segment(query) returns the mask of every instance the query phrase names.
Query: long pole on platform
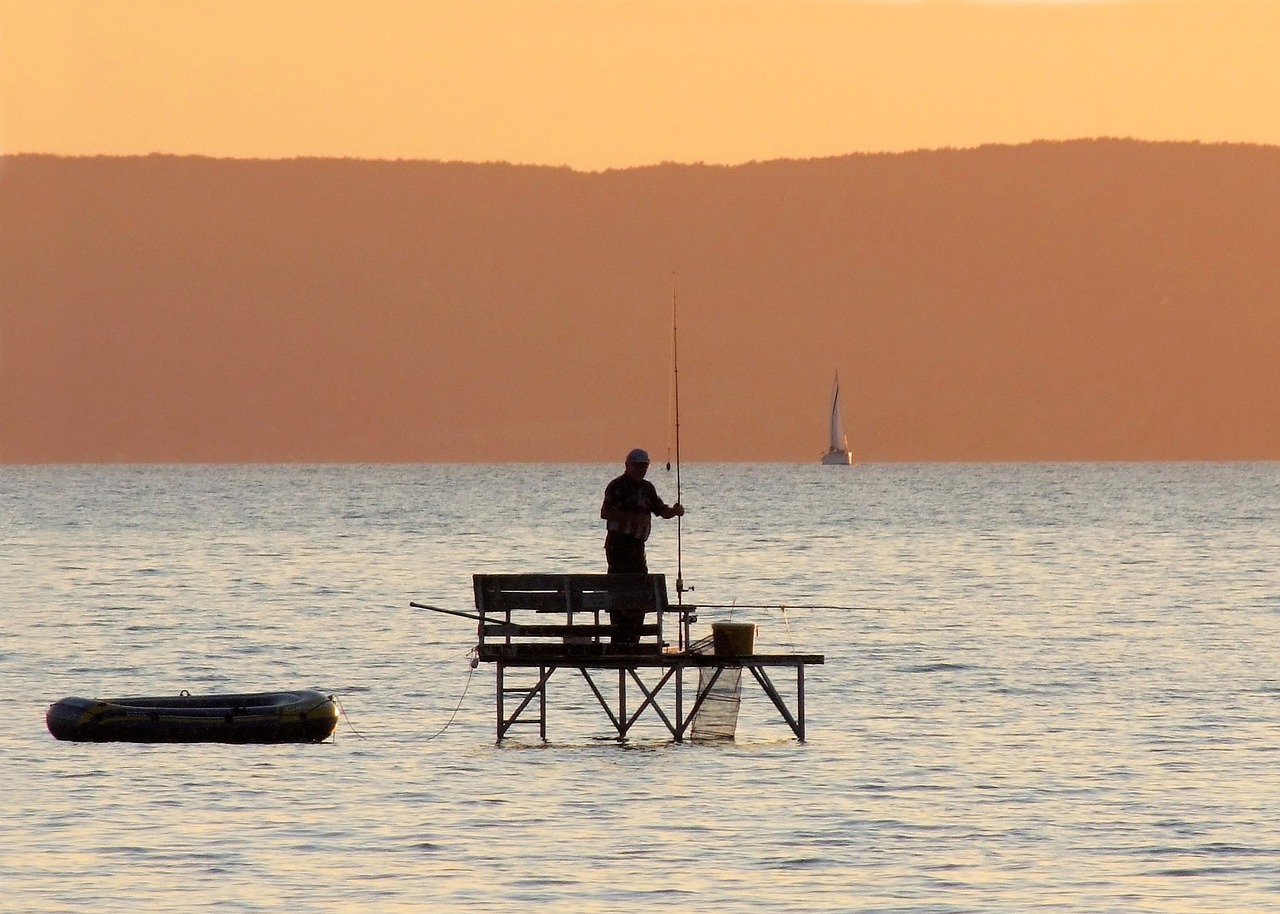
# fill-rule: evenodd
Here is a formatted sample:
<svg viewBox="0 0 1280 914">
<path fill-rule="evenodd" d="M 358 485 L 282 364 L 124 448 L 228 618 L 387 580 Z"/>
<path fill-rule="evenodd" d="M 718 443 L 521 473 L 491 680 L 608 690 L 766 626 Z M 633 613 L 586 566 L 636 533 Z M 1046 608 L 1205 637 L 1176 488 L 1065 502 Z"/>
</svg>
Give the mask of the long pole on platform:
<svg viewBox="0 0 1280 914">
<path fill-rule="evenodd" d="M 673 270 L 672 277 L 672 348 L 673 370 L 674 424 L 676 482 L 676 503 L 682 505 L 679 391 L 678 329 L 677 310 L 676 275 Z M 682 597 L 685 589 L 682 568 L 682 517 L 677 516 L 677 569 L 676 588 L 677 604 L 682 605 Z M 680 612 L 680 649 L 687 649 L 689 640 L 688 627 L 684 612 Z"/>
</svg>

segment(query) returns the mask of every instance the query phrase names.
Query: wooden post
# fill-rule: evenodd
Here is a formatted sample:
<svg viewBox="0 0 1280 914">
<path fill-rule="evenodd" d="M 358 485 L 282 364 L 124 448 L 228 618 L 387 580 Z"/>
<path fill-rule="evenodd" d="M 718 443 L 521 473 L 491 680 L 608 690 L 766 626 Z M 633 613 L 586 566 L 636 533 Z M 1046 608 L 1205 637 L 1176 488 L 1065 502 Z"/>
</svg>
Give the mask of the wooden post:
<svg viewBox="0 0 1280 914">
<path fill-rule="evenodd" d="M 805 701 L 804 678 L 805 673 L 804 664 L 797 665 L 797 713 L 798 727 L 797 734 L 798 738 L 801 742 L 805 742 Z"/>
<path fill-rule="evenodd" d="M 547 735 L 546 727 L 547 709 L 547 681 L 549 677 L 546 667 L 539 667 L 540 679 L 539 693 L 540 701 L 540 736 L 542 741 L 546 743 Z"/>
<path fill-rule="evenodd" d="M 496 666 L 496 730 L 497 740 L 501 741 L 504 736 L 504 724 L 505 720 L 504 703 L 504 676 L 505 664 L 498 662 Z"/>
<path fill-rule="evenodd" d="M 618 715 L 617 726 L 619 737 L 625 737 L 628 727 L 627 723 L 626 704 L 626 670 L 621 668 L 618 671 Z"/>
</svg>

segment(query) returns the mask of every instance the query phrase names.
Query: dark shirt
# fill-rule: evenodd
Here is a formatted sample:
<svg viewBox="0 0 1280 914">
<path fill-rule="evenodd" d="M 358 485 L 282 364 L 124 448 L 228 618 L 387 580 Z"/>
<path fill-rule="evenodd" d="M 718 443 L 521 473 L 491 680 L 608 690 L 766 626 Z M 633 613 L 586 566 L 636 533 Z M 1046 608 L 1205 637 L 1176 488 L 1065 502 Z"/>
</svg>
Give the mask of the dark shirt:
<svg viewBox="0 0 1280 914">
<path fill-rule="evenodd" d="M 602 510 L 615 510 L 644 514 L 643 518 L 631 522 L 607 520 L 607 530 L 629 535 L 642 542 L 647 540 L 651 527 L 651 516 L 670 510 L 661 499 L 652 483 L 645 479 L 637 480 L 624 474 L 610 481 L 606 488 Z"/>
</svg>

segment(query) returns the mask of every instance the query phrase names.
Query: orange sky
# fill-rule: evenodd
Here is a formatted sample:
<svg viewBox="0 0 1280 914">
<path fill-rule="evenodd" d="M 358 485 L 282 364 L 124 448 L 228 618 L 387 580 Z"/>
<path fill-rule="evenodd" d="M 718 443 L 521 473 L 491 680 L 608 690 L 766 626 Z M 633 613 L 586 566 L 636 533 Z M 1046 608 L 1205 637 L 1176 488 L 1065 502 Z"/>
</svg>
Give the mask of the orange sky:
<svg viewBox="0 0 1280 914">
<path fill-rule="evenodd" d="M 1273 0 L 1193 0 L 948 2 L 943 0 L 378 0 L 0 0 L 0 151 L 75 154 L 193 153 L 240 157 L 340 156 L 546 163 L 593 169 L 669 161 L 734 163 L 752 160 L 1095 136 L 1280 144 L 1280 3 Z"/>
</svg>

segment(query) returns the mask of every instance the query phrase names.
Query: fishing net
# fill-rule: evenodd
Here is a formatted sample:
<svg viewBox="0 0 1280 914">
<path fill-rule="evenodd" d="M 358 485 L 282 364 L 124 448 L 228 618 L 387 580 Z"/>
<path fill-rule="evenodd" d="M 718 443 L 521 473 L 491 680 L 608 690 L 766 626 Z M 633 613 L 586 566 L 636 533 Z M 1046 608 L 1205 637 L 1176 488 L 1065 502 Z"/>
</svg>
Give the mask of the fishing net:
<svg viewBox="0 0 1280 914">
<path fill-rule="evenodd" d="M 741 681 L 742 669 L 738 667 L 701 667 L 699 673 L 699 695 L 705 694 L 705 698 L 693 718 L 691 728 L 691 738 L 695 741 L 734 740 L 741 699 Z M 691 644 L 691 653 L 711 653 L 711 638 Z"/>
</svg>

